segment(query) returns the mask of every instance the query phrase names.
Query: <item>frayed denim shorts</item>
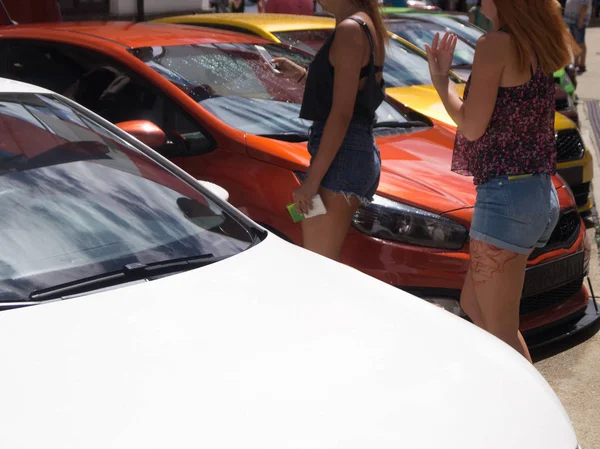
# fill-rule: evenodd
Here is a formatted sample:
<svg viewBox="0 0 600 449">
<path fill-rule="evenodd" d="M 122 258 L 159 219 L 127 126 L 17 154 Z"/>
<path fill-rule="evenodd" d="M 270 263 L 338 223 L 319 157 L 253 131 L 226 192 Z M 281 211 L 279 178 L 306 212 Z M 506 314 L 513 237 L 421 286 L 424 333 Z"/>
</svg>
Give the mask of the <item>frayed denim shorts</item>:
<svg viewBox="0 0 600 449">
<path fill-rule="evenodd" d="M 507 176 L 500 176 L 488 182 L 477 186 L 477 195 L 470 233 L 470 238 L 490 244 L 500 248 L 522 254 L 528 254 L 535 248 L 545 247 L 557 223 L 559 215 L 559 200 L 550 175 L 542 173 L 532 175 L 511 179 Z"/>
<path fill-rule="evenodd" d="M 351 122 L 341 145 L 335 157 L 321 183 L 321 187 L 336 193 L 344 194 L 346 198 L 357 197 L 363 205 L 371 201 L 378 188 L 380 178 L 381 162 L 379 150 L 375 142 L 372 125 L 358 122 Z M 321 122 L 314 122 L 309 131 L 308 150 L 311 156 L 311 165 L 319 149 L 325 124 Z"/>
</svg>

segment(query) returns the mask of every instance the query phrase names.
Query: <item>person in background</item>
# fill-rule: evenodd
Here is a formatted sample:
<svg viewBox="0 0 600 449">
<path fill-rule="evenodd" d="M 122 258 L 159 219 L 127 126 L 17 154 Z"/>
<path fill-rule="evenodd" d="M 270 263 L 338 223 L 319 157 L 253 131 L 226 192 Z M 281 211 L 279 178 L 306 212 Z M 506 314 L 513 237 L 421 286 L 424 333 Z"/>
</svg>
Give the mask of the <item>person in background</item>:
<svg viewBox="0 0 600 449">
<path fill-rule="evenodd" d="M 313 0 L 265 0 L 266 2 L 263 12 L 270 13 L 305 15 L 312 15 L 314 12 L 314 5 Z"/>
<path fill-rule="evenodd" d="M 214 8 L 215 12 L 218 13 L 222 13 L 229 12 L 229 7 L 228 0 L 210 0 L 209 4 L 211 8 Z"/>
<path fill-rule="evenodd" d="M 493 23 L 481 12 L 481 8 L 482 0 L 478 0 L 476 4 L 470 8 L 469 13 L 469 22 L 477 26 L 485 31 L 491 31 L 493 28 Z"/>
<path fill-rule="evenodd" d="M 592 0 L 567 0 L 565 5 L 564 14 L 564 20 L 568 27 L 575 41 L 579 46 L 580 52 L 575 57 L 575 65 L 578 71 L 582 73 L 586 71 L 586 53 L 587 49 L 585 43 L 585 39 L 586 29 L 590 22 L 592 11 Z"/>
<path fill-rule="evenodd" d="M 520 304 L 528 258 L 534 249 L 546 246 L 558 220 L 559 212 L 558 196 L 551 177 L 556 171 L 557 152 L 554 132 L 555 98 L 553 72 L 570 63 L 573 40 L 563 21 L 556 0 L 482 0 L 481 12 L 493 22 L 494 28 L 479 39 L 476 46 L 473 68 L 462 99 L 448 77 L 458 36 L 447 32 L 441 40 L 438 32 L 426 49 L 432 81 L 448 113 L 457 125 L 451 170 L 461 175 L 472 176 L 477 191 L 471 226 L 469 246 L 470 262 L 460 299 L 461 307 L 473 322 L 510 345 L 531 362 L 531 357 L 519 328 Z"/>
</svg>

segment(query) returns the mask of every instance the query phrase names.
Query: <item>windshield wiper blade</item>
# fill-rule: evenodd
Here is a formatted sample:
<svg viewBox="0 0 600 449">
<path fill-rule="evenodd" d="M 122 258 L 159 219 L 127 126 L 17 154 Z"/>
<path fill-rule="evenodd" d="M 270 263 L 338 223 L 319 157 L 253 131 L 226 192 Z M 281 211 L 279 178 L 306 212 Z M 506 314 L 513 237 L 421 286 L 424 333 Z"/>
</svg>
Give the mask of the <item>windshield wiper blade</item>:
<svg viewBox="0 0 600 449">
<path fill-rule="evenodd" d="M 378 122 L 374 124 L 374 128 L 404 128 L 425 127 L 429 127 L 428 123 L 421 121 L 408 121 L 404 122 L 392 121 L 381 121 L 383 122 Z"/>
<path fill-rule="evenodd" d="M 450 69 L 468 69 L 472 68 L 472 65 L 467 63 L 462 63 L 458 64 L 455 64 L 451 65 Z"/>
<path fill-rule="evenodd" d="M 126 265 L 120 270 L 109 272 L 80 279 L 70 282 L 34 291 L 29 296 L 29 300 L 35 302 L 40 302 L 88 292 L 128 282 L 145 279 L 154 276 L 185 271 L 214 263 L 224 259 L 229 256 L 224 256 L 216 257 L 211 254 L 206 254 L 202 255 L 194 256 L 184 258 L 172 259 L 146 264 L 138 263 L 134 263 Z"/>
<path fill-rule="evenodd" d="M 285 133 L 261 134 L 257 136 L 290 142 L 304 142 L 309 140 L 309 136 L 308 133 L 287 132 Z"/>
</svg>

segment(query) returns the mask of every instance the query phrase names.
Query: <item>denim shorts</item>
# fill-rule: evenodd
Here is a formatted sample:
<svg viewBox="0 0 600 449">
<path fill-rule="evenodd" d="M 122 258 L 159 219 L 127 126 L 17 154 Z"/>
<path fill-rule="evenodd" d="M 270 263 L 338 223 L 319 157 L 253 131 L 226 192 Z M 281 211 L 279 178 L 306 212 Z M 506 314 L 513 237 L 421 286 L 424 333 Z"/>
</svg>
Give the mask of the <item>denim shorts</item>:
<svg viewBox="0 0 600 449">
<path fill-rule="evenodd" d="M 511 179 L 507 176 L 500 176 L 486 183 L 477 186 L 477 195 L 470 233 L 470 238 L 490 244 L 500 248 L 522 254 L 527 254 L 535 248 L 545 247 L 557 223 L 559 215 L 559 205 L 558 196 L 553 184 L 551 176 L 545 173 L 539 173 L 531 176 Z"/>
<path fill-rule="evenodd" d="M 584 26 L 581 28 L 577 28 L 577 24 L 568 24 L 569 29 L 574 39 L 578 44 L 582 44 L 585 42 L 586 26 Z"/>
<path fill-rule="evenodd" d="M 380 178 L 381 162 L 379 150 L 375 142 L 372 125 L 355 122 L 351 122 L 343 141 L 335 157 L 321 183 L 321 187 L 334 192 L 344 194 L 346 198 L 356 197 L 364 204 L 372 201 L 378 187 Z M 311 165 L 319 149 L 324 129 L 324 123 L 316 122 L 310 128 L 309 135 L 308 150 L 311 156 Z"/>
</svg>

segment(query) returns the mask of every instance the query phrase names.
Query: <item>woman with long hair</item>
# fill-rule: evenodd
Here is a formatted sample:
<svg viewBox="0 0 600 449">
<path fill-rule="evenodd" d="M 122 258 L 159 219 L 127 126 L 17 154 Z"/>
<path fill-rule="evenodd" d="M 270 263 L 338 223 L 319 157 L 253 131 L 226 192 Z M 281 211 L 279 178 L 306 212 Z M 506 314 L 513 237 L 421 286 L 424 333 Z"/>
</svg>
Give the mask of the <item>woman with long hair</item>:
<svg viewBox="0 0 600 449">
<path fill-rule="evenodd" d="M 528 349 L 519 330 L 519 309 L 527 261 L 534 248 L 545 246 L 557 222 L 559 211 L 558 197 L 551 178 L 556 170 L 556 150 L 554 134 L 554 84 L 552 73 L 570 62 L 570 47 L 574 44 L 561 17 L 555 0 L 482 0 L 482 12 L 494 23 L 494 29 L 480 38 L 477 44 L 472 72 L 462 101 L 447 75 L 450 68 L 457 38 L 453 34 L 437 35 L 427 50 L 432 79 L 446 109 L 458 126 L 451 170 L 461 174 L 473 176 L 477 196 L 470 232 L 470 263 L 461 297 L 461 306 L 473 322 L 506 342 L 531 361 Z"/>
<path fill-rule="evenodd" d="M 320 194 L 327 212 L 302 221 L 303 242 L 306 249 L 339 261 L 341 249 L 353 216 L 361 203 L 371 201 L 379 183 L 381 157 L 374 141 L 373 130 L 375 112 L 385 97 L 382 74 L 387 35 L 377 0 L 318 0 L 324 10 L 333 14 L 336 19 L 336 29 L 316 55 L 307 70 L 286 59 L 278 58 L 273 59 L 284 77 L 306 83 L 300 117 L 312 122 L 308 147 L 311 157 L 310 167 L 303 182 L 293 193 L 293 199 L 301 213 L 306 213 L 311 209 L 313 196 Z"/>
</svg>

